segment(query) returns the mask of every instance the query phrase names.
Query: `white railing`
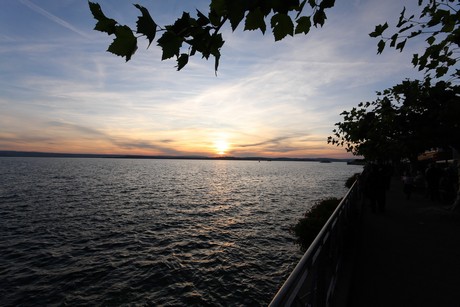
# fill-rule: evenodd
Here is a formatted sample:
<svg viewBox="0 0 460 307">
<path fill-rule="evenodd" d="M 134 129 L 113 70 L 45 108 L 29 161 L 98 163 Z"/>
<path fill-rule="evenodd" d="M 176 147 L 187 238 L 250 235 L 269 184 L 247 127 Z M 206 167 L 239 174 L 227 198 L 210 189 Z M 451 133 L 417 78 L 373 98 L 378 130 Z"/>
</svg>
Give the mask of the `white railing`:
<svg viewBox="0 0 460 307">
<path fill-rule="evenodd" d="M 331 306 L 336 292 L 337 281 L 342 270 L 343 262 L 353 231 L 356 227 L 358 223 L 361 210 L 360 203 L 360 186 L 358 180 L 353 185 L 333 213 L 303 256 L 293 271 L 275 296 L 270 304 L 271 307 L 280 306 Z"/>
</svg>

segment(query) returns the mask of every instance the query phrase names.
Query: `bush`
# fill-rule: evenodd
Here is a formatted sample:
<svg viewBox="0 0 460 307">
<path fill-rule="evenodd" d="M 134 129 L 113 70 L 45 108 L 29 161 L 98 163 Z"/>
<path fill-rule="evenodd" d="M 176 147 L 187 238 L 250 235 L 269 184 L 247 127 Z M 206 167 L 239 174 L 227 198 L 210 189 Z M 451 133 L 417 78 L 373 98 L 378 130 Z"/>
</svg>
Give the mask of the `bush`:
<svg viewBox="0 0 460 307">
<path fill-rule="evenodd" d="M 350 189 L 355 181 L 357 180 L 360 174 L 361 173 L 356 173 L 354 174 L 346 180 L 345 185 L 346 188 Z"/>
<path fill-rule="evenodd" d="M 311 209 L 306 212 L 303 218 L 299 219 L 299 220 L 295 226 L 291 227 L 291 231 L 296 237 L 296 243 L 300 245 L 300 247 L 303 251 L 307 250 L 310 245 L 314 240 L 324 225 L 338 205 L 342 199 L 334 198 L 329 198 L 320 201 L 315 204 Z"/>
</svg>

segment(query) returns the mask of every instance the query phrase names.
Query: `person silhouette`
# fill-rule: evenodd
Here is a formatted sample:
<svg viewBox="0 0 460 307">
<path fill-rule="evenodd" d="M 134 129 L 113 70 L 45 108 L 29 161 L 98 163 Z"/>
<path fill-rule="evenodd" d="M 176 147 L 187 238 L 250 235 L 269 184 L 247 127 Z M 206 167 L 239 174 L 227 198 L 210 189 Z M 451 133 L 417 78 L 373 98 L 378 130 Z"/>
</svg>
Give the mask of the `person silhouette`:
<svg viewBox="0 0 460 307">
<path fill-rule="evenodd" d="M 376 164 L 371 164 L 368 168 L 365 180 L 365 193 L 367 197 L 370 201 L 370 205 L 372 212 L 376 213 L 378 209 L 378 211 L 382 213 L 385 211 L 386 197 L 386 187 L 387 183 L 385 173 L 383 166 Z"/>
<path fill-rule="evenodd" d="M 436 163 L 432 162 L 428 167 L 425 172 L 425 177 L 427 186 L 427 190 L 429 198 L 433 201 L 435 201 L 439 200 L 439 183 L 441 175 L 440 169 L 437 167 Z"/>
</svg>

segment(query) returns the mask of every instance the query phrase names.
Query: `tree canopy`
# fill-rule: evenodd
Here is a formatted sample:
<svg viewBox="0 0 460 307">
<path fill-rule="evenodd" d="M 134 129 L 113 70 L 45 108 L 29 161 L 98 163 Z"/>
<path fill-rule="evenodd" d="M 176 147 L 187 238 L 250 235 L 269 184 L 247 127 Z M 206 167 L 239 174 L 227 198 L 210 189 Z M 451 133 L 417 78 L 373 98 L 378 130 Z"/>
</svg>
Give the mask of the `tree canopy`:
<svg viewBox="0 0 460 307">
<path fill-rule="evenodd" d="M 418 0 L 419 12 L 408 16 L 405 7 L 401 12 L 393 34 L 385 35 L 389 28 L 388 22 L 379 25 L 368 35 L 380 39 L 377 45 L 378 53 L 382 53 L 387 44 L 392 48 L 403 51 L 407 41 L 419 37 L 426 37 L 425 41 L 427 45 L 422 54 L 413 54 L 412 64 L 420 70 L 425 70 L 425 81 L 405 81 L 380 93 L 375 101 L 362 103 L 348 111 L 342 111 L 343 121 L 336 124 L 337 128 L 333 130 L 334 135 L 328 138 L 329 143 L 344 147 L 355 155 L 362 155 L 370 159 L 382 159 L 413 158 L 428 149 L 440 147 L 451 147 L 459 149 L 460 137 L 459 123 L 460 107 L 459 87 L 449 82 L 439 81 L 450 77 L 450 81 L 457 81 L 460 76 L 460 71 L 457 67 L 460 41 L 460 19 L 459 4 L 457 0 Z M 432 84 L 433 77 L 438 80 L 437 84 Z"/>
<path fill-rule="evenodd" d="M 225 42 L 220 31 L 227 22 L 234 32 L 244 19 L 244 30 L 259 30 L 265 35 L 267 24 L 271 28 L 275 41 L 281 40 L 288 35 L 307 34 L 313 26 L 323 26 L 326 20 L 326 10 L 334 6 L 335 0 L 235 0 L 210 0 L 209 11 L 205 13 L 197 10 L 193 18 L 190 12 L 184 12 L 173 24 L 162 26 L 158 25 L 152 17 L 148 9 L 138 4 L 133 5 L 140 11 L 134 31 L 129 26 L 119 24 L 116 20 L 106 17 L 98 3 L 88 2 L 93 16 L 97 21 L 94 29 L 115 36 L 107 51 L 122 57 L 129 61 L 138 48 L 138 38 L 143 37 L 148 40 L 148 47 L 156 38 L 156 43 L 162 50 L 162 60 L 170 59 L 175 57 L 177 62 L 177 70 L 181 70 L 188 62 L 190 57 L 198 53 L 204 58 L 215 57 L 215 71 L 217 72 L 221 55 L 220 51 Z M 158 39 L 157 34 L 162 34 Z"/>
<path fill-rule="evenodd" d="M 343 146 L 350 152 L 356 155 L 362 155 L 372 160 L 382 159 L 391 160 L 406 158 L 413 160 L 427 149 L 436 148 L 447 148 L 452 147 L 458 150 L 460 146 L 460 87 L 441 81 L 433 85 L 427 82 L 407 80 L 380 93 L 375 101 L 362 103 L 348 111 L 342 112 L 343 122 L 336 123 L 337 128 L 333 130 L 334 135 L 328 138 L 328 142 L 335 145 Z"/>
</svg>

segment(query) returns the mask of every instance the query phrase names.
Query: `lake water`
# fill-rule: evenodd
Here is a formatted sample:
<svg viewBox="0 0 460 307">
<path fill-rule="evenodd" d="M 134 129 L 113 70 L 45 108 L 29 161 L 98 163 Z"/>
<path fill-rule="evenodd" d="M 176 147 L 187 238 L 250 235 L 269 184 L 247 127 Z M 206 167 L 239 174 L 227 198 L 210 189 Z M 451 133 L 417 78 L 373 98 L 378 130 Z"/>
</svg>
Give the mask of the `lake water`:
<svg viewBox="0 0 460 307">
<path fill-rule="evenodd" d="M 316 200 L 331 196 L 342 197 L 346 192 L 344 181 L 353 174 L 361 171 L 362 167 L 342 163 L 242 161 L 45 158 L 0 158 L 0 305 L 67 305 L 260 306 L 267 305 L 296 264 L 302 255 L 288 230 Z"/>
</svg>

